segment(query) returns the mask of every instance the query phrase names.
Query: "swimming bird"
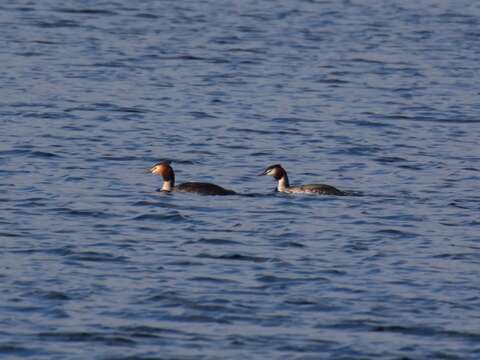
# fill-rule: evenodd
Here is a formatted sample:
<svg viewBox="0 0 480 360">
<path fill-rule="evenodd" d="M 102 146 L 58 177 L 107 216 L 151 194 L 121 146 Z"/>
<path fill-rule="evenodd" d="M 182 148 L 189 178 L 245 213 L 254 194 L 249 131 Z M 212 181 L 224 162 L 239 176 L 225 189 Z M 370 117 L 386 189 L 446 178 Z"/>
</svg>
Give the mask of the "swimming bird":
<svg viewBox="0 0 480 360">
<path fill-rule="evenodd" d="M 201 182 L 188 182 L 175 186 L 175 175 L 173 169 L 170 165 L 170 162 L 161 162 L 154 165 L 146 171 L 147 172 L 160 175 L 163 179 L 163 183 L 162 187 L 159 191 L 168 192 L 189 192 L 207 195 L 232 195 L 236 194 L 234 191 L 226 189 L 220 186 L 214 184 Z"/>
<path fill-rule="evenodd" d="M 277 190 L 280 192 L 295 194 L 299 193 L 308 194 L 331 195 L 341 196 L 346 194 L 338 189 L 332 186 L 324 184 L 311 184 L 296 186 L 290 186 L 287 173 L 285 169 L 279 164 L 268 166 L 259 176 L 265 175 L 269 176 L 273 176 L 278 181 Z"/>
</svg>

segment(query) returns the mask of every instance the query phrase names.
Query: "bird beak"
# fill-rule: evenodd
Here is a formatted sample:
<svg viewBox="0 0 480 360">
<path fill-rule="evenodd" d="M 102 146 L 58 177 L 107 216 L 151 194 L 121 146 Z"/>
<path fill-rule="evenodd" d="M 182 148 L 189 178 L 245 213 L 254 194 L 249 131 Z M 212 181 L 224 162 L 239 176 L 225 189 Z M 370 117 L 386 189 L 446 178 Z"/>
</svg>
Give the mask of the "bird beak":
<svg viewBox="0 0 480 360">
<path fill-rule="evenodd" d="M 146 168 L 145 173 L 152 173 L 153 169 L 153 167 L 147 169 Z"/>
<path fill-rule="evenodd" d="M 262 176 L 266 175 L 266 171 L 263 171 L 263 172 L 257 175 L 258 176 Z"/>
</svg>

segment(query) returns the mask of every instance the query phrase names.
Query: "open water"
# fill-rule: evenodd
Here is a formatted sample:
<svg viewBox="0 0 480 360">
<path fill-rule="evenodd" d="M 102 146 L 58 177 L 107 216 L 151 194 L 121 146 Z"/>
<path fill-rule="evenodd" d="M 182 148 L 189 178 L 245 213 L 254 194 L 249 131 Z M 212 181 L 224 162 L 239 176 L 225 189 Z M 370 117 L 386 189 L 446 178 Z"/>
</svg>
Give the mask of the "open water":
<svg viewBox="0 0 480 360">
<path fill-rule="evenodd" d="M 118 1 L 11 1 L 0 3 L 0 358 L 5 359 L 424 359 L 480 359 L 480 103 L 479 99 L 480 3 L 474 0 L 362 1 Z M 171 159 L 179 181 L 212 181 L 247 195 L 224 197 L 157 193 L 161 179 L 143 171 L 158 160 Z M 288 196 L 275 193 L 273 178 L 256 177 L 266 166 L 279 162 L 287 169 L 292 183 L 324 182 L 361 195 L 348 197 Z"/>
</svg>

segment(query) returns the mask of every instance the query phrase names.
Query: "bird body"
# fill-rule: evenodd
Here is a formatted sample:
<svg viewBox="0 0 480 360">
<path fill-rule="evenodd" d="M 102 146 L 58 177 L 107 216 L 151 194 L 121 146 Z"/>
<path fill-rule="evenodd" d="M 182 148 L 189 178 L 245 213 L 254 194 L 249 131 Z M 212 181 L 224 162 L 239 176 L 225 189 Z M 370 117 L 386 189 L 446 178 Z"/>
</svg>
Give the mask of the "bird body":
<svg viewBox="0 0 480 360">
<path fill-rule="evenodd" d="M 188 182 L 175 186 L 175 174 L 169 162 L 161 162 L 154 165 L 146 171 L 148 172 L 162 176 L 163 180 L 163 184 L 160 190 L 164 192 L 185 192 L 196 193 L 206 195 L 232 195 L 237 194 L 232 190 L 226 189 L 215 184 L 203 182 Z"/>
<path fill-rule="evenodd" d="M 330 195 L 341 196 L 346 194 L 338 189 L 330 185 L 322 184 L 310 184 L 295 186 L 290 186 L 287 173 L 285 169 L 279 164 L 275 164 L 266 168 L 263 173 L 259 174 L 259 176 L 263 175 L 272 176 L 278 181 L 277 188 L 279 192 L 294 194 L 307 194 Z"/>
</svg>

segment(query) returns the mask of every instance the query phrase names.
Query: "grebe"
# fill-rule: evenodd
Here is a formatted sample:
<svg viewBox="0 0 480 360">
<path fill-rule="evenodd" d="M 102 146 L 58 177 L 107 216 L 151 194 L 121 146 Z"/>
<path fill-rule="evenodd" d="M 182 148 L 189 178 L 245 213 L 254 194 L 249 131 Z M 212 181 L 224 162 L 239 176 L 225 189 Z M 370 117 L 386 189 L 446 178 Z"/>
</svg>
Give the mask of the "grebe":
<svg viewBox="0 0 480 360">
<path fill-rule="evenodd" d="M 191 182 L 183 183 L 175 187 L 175 175 L 173 170 L 169 162 L 161 162 L 154 165 L 146 171 L 150 173 L 161 175 L 163 179 L 163 185 L 160 191 L 167 192 L 192 192 L 207 195 L 232 195 L 237 194 L 231 190 L 225 189 L 217 185 L 209 183 L 195 182 Z"/>
<path fill-rule="evenodd" d="M 332 186 L 323 184 L 312 184 L 297 186 L 290 186 L 288 178 L 287 173 L 280 164 L 276 164 L 266 168 L 263 173 L 259 174 L 259 176 L 265 175 L 272 176 L 278 181 L 277 189 L 279 192 L 290 193 L 319 194 L 320 195 L 334 195 L 339 196 L 346 195 L 345 193 Z"/>
</svg>

